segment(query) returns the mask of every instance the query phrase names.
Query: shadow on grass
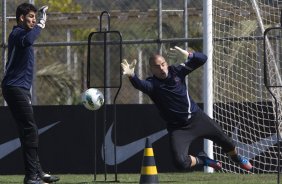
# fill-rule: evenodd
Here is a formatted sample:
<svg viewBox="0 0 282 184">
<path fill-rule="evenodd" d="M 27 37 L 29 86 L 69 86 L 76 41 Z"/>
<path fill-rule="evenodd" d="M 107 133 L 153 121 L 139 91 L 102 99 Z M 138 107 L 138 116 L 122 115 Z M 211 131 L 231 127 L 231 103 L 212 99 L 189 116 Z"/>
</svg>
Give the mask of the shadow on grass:
<svg viewBox="0 0 282 184">
<path fill-rule="evenodd" d="M 113 181 L 96 181 L 92 183 L 112 183 L 115 184 L 113 183 L 120 184 L 122 183 L 123 184 L 127 183 L 125 184 L 135 184 L 140 182 L 126 181 L 117 181 L 119 182 Z M 159 183 L 176 183 L 179 181 L 159 181 Z"/>
<path fill-rule="evenodd" d="M 95 183 L 100 184 L 102 183 L 107 184 L 117 184 L 126 183 L 131 184 L 135 184 L 138 182 L 123 182 L 125 181 L 121 182 L 109 181 L 94 181 L 96 182 L 92 181 L 94 182 L 60 182 L 57 184 L 97 184 Z"/>
<path fill-rule="evenodd" d="M 136 184 L 140 182 L 126 181 L 93 181 L 91 182 L 78 182 L 80 183 L 74 182 L 76 183 L 70 182 L 60 182 L 57 184 L 90 184 L 94 183 L 101 184 L 103 183 L 108 184 Z M 159 181 L 159 183 L 177 183 L 177 181 Z"/>
</svg>

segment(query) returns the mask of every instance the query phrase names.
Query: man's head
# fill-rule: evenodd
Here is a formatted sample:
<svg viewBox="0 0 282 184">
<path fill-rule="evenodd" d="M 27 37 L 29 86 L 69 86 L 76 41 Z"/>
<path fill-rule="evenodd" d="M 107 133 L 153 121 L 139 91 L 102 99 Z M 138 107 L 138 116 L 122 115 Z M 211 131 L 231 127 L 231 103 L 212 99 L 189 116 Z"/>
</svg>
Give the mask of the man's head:
<svg viewBox="0 0 282 184">
<path fill-rule="evenodd" d="M 168 65 L 164 58 L 160 55 L 156 54 L 152 56 L 149 59 L 149 63 L 151 71 L 155 77 L 159 78 L 160 79 L 166 79 L 168 75 Z"/>
<path fill-rule="evenodd" d="M 18 25 L 22 25 L 25 29 L 32 29 L 36 24 L 36 14 L 37 10 L 35 6 L 31 4 L 27 3 L 23 3 L 18 6 L 16 12 L 16 17 L 17 23 Z"/>
</svg>

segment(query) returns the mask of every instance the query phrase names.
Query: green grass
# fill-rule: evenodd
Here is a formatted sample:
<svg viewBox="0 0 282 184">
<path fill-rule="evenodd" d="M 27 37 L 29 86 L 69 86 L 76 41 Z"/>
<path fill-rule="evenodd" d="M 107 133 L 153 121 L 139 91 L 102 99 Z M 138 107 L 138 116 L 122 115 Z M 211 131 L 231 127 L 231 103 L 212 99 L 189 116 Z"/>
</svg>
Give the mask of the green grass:
<svg viewBox="0 0 282 184">
<path fill-rule="evenodd" d="M 222 173 L 215 173 L 211 174 L 200 172 L 194 172 L 190 173 L 158 173 L 159 184 L 170 184 L 277 184 L 277 174 L 255 174 L 251 175 Z M 115 180 L 114 175 L 109 173 L 107 176 L 107 182 L 105 182 L 105 175 L 97 175 L 96 181 L 94 183 L 94 175 L 89 174 L 87 175 L 82 175 L 66 174 L 60 175 L 61 180 L 56 184 L 77 184 L 100 183 L 118 183 L 116 182 L 110 182 Z M 140 174 L 118 174 L 118 179 L 119 183 L 124 184 L 135 184 L 139 183 Z M 18 184 L 22 183 L 23 177 L 22 175 L 0 175 L 0 183 L 7 184 Z"/>
</svg>

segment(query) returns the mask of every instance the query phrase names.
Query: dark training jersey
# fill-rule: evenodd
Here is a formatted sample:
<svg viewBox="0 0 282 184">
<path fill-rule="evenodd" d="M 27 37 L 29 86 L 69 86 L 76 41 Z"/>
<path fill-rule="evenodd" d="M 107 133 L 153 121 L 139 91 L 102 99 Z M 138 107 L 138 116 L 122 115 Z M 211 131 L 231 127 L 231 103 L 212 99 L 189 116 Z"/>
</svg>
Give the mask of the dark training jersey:
<svg viewBox="0 0 282 184">
<path fill-rule="evenodd" d="M 2 87 L 21 87 L 28 90 L 31 88 L 33 77 L 34 57 L 34 53 L 32 45 L 39 35 L 41 31 L 40 27 L 36 25 L 33 29 L 27 30 L 20 26 L 14 26 L 12 31 L 9 36 L 8 43 L 8 62 L 7 60 L 4 76 L 2 83 Z"/>
<path fill-rule="evenodd" d="M 133 86 L 137 89 L 148 95 L 155 104 L 159 110 L 162 117 L 167 123 L 168 127 L 178 127 L 185 126 L 190 118 L 199 110 L 200 110 L 197 104 L 193 101 L 188 93 L 185 80 L 186 75 L 187 75 L 205 63 L 207 59 L 207 56 L 203 54 L 198 52 L 194 52 L 188 59 L 185 63 L 177 66 L 172 65 L 168 67 L 168 77 L 165 79 L 160 79 L 154 76 L 149 77 L 145 80 L 141 80 L 135 75 L 129 78 Z"/>
</svg>

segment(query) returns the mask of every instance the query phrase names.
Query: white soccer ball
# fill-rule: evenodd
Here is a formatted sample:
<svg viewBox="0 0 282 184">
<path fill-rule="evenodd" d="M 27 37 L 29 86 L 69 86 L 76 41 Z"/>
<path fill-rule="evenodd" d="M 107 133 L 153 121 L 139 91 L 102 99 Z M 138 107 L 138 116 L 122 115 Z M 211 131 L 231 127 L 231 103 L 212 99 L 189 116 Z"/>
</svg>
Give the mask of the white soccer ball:
<svg viewBox="0 0 282 184">
<path fill-rule="evenodd" d="M 103 93 L 99 90 L 95 88 L 90 88 L 83 92 L 82 95 L 82 102 L 86 109 L 87 108 L 89 110 L 98 110 L 104 103 L 104 97 Z"/>
</svg>

